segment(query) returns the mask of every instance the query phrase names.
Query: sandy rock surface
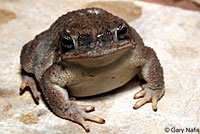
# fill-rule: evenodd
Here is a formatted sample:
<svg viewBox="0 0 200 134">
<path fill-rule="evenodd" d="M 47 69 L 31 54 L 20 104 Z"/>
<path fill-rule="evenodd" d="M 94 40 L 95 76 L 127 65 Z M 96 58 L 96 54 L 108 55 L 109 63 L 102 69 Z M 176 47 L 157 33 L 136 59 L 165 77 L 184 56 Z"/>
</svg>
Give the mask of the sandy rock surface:
<svg viewBox="0 0 200 134">
<path fill-rule="evenodd" d="M 90 134 L 148 134 L 166 134 L 165 129 L 169 128 L 169 133 L 173 133 L 173 128 L 177 129 L 184 129 L 184 134 L 189 128 L 194 130 L 193 134 L 200 134 L 200 118 L 200 12 L 185 10 L 178 8 L 169 7 L 153 4 L 136 1 L 135 3 L 129 2 L 129 6 L 125 6 L 123 2 L 117 2 L 113 8 L 107 5 L 109 3 L 102 4 L 108 9 L 113 9 L 111 11 L 125 18 L 141 35 L 146 45 L 152 47 L 156 52 L 164 69 L 164 73 L 166 90 L 165 96 L 159 101 L 157 113 L 152 111 L 150 103 L 137 110 L 132 108 L 136 101 L 133 96 L 140 88 L 137 81 L 133 80 L 126 85 L 112 92 L 95 97 L 79 100 L 78 101 L 79 104 L 86 104 L 95 106 L 96 110 L 92 114 L 102 117 L 107 121 L 102 125 L 89 122 L 91 130 Z M 41 99 L 39 106 L 35 104 L 29 91 L 20 96 L 19 89 L 21 81 L 19 57 L 22 46 L 28 41 L 34 38 L 35 35 L 46 29 L 61 15 L 72 10 L 97 4 L 103 5 L 92 1 L 76 1 L 57 0 L 53 1 L 33 0 L 1 0 L 0 3 L 0 92 L 0 134 L 79 134 L 85 134 L 83 128 L 76 124 L 58 117 L 51 112 Z M 114 9 L 116 7 L 119 11 Z"/>
</svg>

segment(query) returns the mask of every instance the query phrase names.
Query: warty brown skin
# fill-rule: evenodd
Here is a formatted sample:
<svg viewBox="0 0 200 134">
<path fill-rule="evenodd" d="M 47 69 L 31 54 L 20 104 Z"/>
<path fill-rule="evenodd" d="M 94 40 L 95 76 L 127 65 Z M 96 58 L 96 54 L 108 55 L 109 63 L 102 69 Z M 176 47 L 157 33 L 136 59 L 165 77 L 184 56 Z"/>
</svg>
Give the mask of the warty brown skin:
<svg viewBox="0 0 200 134">
<path fill-rule="evenodd" d="M 104 119 L 85 113 L 94 110 L 94 106 L 83 106 L 77 105 L 75 101 L 69 99 L 69 94 L 76 97 L 90 96 L 103 93 L 117 88 L 122 86 L 132 79 L 137 74 L 141 76 L 146 82 L 146 84 L 142 85 L 142 90 L 135 94 L 134 99 L 143 98 L 134 105 L 135 110 L 151 100 L 153 110 L 157 111 L 157 103 L 164 93 L 164 85 L 163 70 L 154 50 L 145 46 L 141 38 L 133 28 L 128 25 L 125 21 L 101 9 L 95 8 L 88 8 L 90 9 L 85 9 L 74 11 L 62 16 L 47 30 L 36 36 L 35 39 L 25 44 L 21 52 L 20 60 L 23 71 L 21 90 L 28 86 L 30 87 L 33 94 L 37 101 L 39 100 L 39 95 L 36 87 L 35 80 L 30 74 L 33 74 L 38 81 L 45 99 L 54 113 L 62 118 L 70 120 L 79 124 L 88 132 L 90 129 L 86 122 L 86 120 L 92 121 L 98 123 L 105 123 Z"/>
</svg>

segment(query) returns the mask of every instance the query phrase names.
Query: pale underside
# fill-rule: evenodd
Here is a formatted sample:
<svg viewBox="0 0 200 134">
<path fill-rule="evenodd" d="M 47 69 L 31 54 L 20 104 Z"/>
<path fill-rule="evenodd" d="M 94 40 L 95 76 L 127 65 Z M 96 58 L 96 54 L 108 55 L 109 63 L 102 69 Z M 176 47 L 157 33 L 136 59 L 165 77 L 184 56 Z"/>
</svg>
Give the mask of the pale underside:
<svg viewBox="0 0 200 134">
<path fill-rule="evenodd" d="M 108 65 L 101 67 L 94 68 L 79 66 L 81 65 L 76 65 L 68 66 L 68 74 L 71 75 L 72 83 L 74 84 L 68 84 L 67 87 L 68 92 L 73 96 L 78 97 L 90 96 L 99 94 L 107 92 L 122 86 L 132 79 L 138 72 L 139 71 L 139 67 L 137 67 L 137 62 L 131 66 L 130 64 L 135 63 L 133 62 L 135 55 L 134 57 L 133 51 L 130 50 L 124 54 L 119 58 L 113 62 Z"/>
</svg>

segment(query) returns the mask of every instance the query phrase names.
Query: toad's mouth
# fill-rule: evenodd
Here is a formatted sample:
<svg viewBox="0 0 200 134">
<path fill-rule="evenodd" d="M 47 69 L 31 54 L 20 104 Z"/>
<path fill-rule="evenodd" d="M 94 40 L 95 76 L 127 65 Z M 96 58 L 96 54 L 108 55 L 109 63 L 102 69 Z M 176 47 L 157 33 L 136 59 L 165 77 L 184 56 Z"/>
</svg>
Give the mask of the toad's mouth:
<svg viewBox="0 0 200 134">
<path fill-rule="evenodd" d="M 70 61 L 71 60 L 87 59 L 94 59 L 104 57 L 118 53 L 118 52 L 121 53 L 121 51 L 124 51 L 130 48 L 134 48 L 134 43 L 131 43 L 127 41 L 128 42 L 125 42 L 119 45 L 120 44 L 118 44 L 113 47 L 108 48 L 104 49 L 98 49 L 86 52 L 77 51 L 72 53 L 66 53 L 62 55 L 61 54 L 61 59 Z"/>
</svg>

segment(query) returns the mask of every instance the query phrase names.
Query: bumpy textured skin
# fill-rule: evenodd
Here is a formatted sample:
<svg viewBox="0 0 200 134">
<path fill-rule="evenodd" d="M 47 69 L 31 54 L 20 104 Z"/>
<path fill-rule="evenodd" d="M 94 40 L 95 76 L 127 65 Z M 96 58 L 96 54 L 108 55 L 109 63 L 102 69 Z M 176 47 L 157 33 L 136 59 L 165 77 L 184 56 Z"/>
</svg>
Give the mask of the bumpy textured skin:
<svg viewBox="0 0 200 134">
<path fill-rule="evenodd" d="M 89 127 L 85 121 L 88 120 L 100 123 L 104 123 L 103 119 L 86 113 L 83 111 L 91 111 L 95 108 L 91 106 L 78 106 L 75 101 L 69 99 L 68 93 L 74 96 L 81 97 L 95 95 L 109 91 L 119 87 L 125 84 L 137 74 L 139 74 L 147 82 L 142 86 L 142 90 L 134 96 L 135 99 L 144 97 L 135 104 L 134 108 L 138 108 L 147 102 L 152 101 L 153 110 L 157 110 L 157 103 L 164 93 L 164 84 L 163 71 L 155 52 L 150 48 L 145 46 L 141 38 L 133 28 L 128 25 L 125 21 L 101 9 L 95 8 L 91 8 L 89 9 L 83 9 L 67 13 L 56 20 L 49 29 L 36 36 L 35 39 L 25 44 L 21 52 L 21 65 L 24 72 L 23 80 L 21 88 L 23 90 L 26 85 L 34 88 L 33 79 L 29 74 L 33 74 L 39 83 L 40 86 L 47 102 L 55 114 L 61 117 L 78 123 L 84 127 L 87 132 L 89 131 Z M 61 39 L 63 31 L 67 31 L 77 44 L 76 49 L 70 52 L 63 52 L 61 45 Z M 117 41 L 114 35 L 114 32 L 119 22 L 126 26 L 128 39 L 122 42 Z M 92 41 L 93 47 L 78 44 L 78 39 L 84 42 L 84 38 L 77 38 L 83 35 L 87 35 Z M 31 89 L 34 93 L 38 97 L 35 89 Z"/>
</svg>

